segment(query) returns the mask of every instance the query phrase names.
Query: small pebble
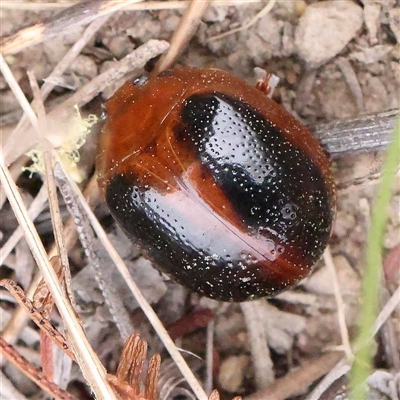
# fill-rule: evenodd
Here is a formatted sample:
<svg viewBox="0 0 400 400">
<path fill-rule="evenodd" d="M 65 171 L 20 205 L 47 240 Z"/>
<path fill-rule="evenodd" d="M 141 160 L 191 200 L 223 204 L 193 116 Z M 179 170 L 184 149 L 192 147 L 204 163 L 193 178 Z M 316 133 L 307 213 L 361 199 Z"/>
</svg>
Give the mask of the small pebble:
<svg viewBox="0 0 400 400">
<path fill-rule="evenodd" d="M 237 392 L 240 388 L 242 386 L 245 373 L 247 370 L 247 366 L 250 360 L 249 356 L 245 355 L 241 355 L 239 356 L 231 356 L 224 360 L 221 365 L 219 376 L 219 383 L 223 389 L 229 392 Z"/>
<path fill-rule="evenodd" d="M 316 68 L 330 60 L 343 50 L 349 41 L 353 39 L 363 23 L 363 9 L 352 1 L 338 1 L 332 2 L 324 1 L 309 5 L 299 21 L 295 34 L 295 41 L 296 51 L 299 56 L 304 59 L 309 66 Z"/>
</svg>

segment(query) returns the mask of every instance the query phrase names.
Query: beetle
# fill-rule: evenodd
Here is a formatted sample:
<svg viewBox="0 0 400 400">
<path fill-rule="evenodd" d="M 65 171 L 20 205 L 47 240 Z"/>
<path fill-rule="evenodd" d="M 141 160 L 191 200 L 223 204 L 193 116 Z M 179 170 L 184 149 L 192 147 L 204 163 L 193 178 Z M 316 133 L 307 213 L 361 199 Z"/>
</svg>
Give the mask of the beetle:
<svg viewBox="0 0 400 400">
<path fill-rule="evenodd" d="M 294 285 L 309 274 L 328 243 L 335 209 L 335 191 L 329 160 L 312 133 L 280 106 L 257 89 L 228 73 L 217 69 L 199 69 L 188 67 L 178 67 L 153 77 L 125 83 L 106 104 L 107 118 L 101 134 L 97 163 L 99 185 L 113 216 L 126 233 L 158 268 L 181 284 L 202 295 L 222 301 L 244 301 L 266 296 L 273 296 Z"/>
</svg>

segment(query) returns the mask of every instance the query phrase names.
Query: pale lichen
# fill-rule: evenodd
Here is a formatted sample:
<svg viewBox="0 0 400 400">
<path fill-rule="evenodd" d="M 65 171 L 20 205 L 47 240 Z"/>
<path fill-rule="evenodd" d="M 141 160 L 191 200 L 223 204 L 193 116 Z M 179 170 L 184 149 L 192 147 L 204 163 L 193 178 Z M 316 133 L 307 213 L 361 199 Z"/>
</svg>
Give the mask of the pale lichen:
<svg viewBox="0 0 400 400">
<path fill-rule="evenodd" d="M 84 178 L 78 164 L 80 160 L 80 155 L 79 150 L 86 142 L 87 137 L 90 133 L 93 126 L 98 120 L 97 116 L 93 114 L 89 114 L 86 118 L 83 118 L 77 105 L 75 109 L 76 112 L 72 122 L 68 128 L 68 130 L 65 134 L 60 146 L 56 149 L 65 168 L 76 182 L 81 182 Z M 31 175 L 34 173 L 44 173 L 44 163 L 41 149 L 34 148 L 25 154 L 32 159 L 32 164 L 28 167 L 24 168 L 24 171 L 28 171 Z"/>
</svg>

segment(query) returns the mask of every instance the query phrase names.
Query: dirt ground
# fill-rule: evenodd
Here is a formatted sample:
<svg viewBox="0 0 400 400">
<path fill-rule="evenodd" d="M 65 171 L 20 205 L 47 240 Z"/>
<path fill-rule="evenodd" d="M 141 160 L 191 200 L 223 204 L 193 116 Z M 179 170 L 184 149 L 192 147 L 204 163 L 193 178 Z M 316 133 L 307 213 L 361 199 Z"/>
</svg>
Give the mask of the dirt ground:
<svg viewBox="0 0 400 400">
<path fill-rule="evenodd" d="M 242 395 L 246 399 L 333 399 L 346 388 L 347 379 L 344 374 L 321 387 L 326 390 L 322 398 L 311 393 L 344 356 L 342 350 L 349 352 L 348 339 L 354 340 L 361 307 L 360 291 L 365 262 L 367 234 L 385 153 L 372 145 L 356 152 L 349 138 L 332 162 L 337 192 L 337 210 L 330 243 L 334 272 L 321 259 L 312 274 L 296 287 L 268 300 L 264 299 L 245 304 L 217 302 L 194 294 L 160 274 L 115 225 L 103 200 L 93 202 L 93 209 L 144 295 L 168 330 L 192 371 L 208 390 L 217 388 L 223 400 Z M 353 118 L 360 122 L 368 114 L 378 117 L 384 112 L 400 109 L 400 4 L 395 0 L 234 2 L 227 1 L 210 6 L 193 23 L 194 33 L 174 63 L 187 66 L 221 68 L 254 85 L 257 79 L 253 68 L 259 67 L 277 76 L 279 81 L 272 98 L 307 126 L 314 128 L 333 121 L 339 122 Z M 106 15 L 82 49 L 61 74 L 47 78 L 71 48 L 84 37 L 89 23 L 94 24 L 102 10 L 91 3 L 84 21 L 83 9 L 76 14 L 65 12 L 72 2 L 4 1 L 0 4 L 1 18 L 2 53 L 22 91 L 30 102 L 34 97 L 27 71 L 40 86 L 45 82 L 54 86 L 44 103 L 48 118 L 47 137 L 54 148 L 62 147 L 68 161 L 68 170 L 83 191 L 94 174 L 96 147 L 104 103 L 123 81 L 144 74 L 144 67 L 118 72 L 122 67 L 118 62 L 144 44 L 147 52 L 156 55 L 166 50 L 162 41 L 169 42 L 185 13 L 182 2 L 148 2 L 149 10 L 137 9 L 142 3 Z M 76 298 L 76 307 L 90 342 L 108 372 L 115 373 L 121 354 L 124 332 L 137 332 L 148 342 L 150 355 L 160 351 L 162 358 L 159 386 L 160 399 L 195 398 L 153 328 L 97 238 L 93 237 L 88 243 L 97 257 L 90 259 L 79 241 L 70 246 L 71 286 Z M 25 155 L 39 140 L 28 123 L 15 129 L 23 114 L 21 107 L 5 78 L 0 76 L 3 156 L 18 184 L 26 204 L 31 204 L 41 188 L 42 175 L 20 171 L 28 162 Z M 395 399 L 400 397 L 400 301 L 374 338 L 373 370 L 368 381 L 370 399 Z M 397 172 L 390 205 L 384 243 L 379 307 L 380 311 L 398 288 L 400 281 L 400 186 Z M 6 325 L 15 310 L 13 298 L 4 290 L 0 292 L 2 329 L 7 329 L 7 341 L 34 364 L 41 366 L 38 331 L 32 323 L 11 332 Z M 34 284 L 37 267 L 25 240 L 20 240 L 2 260 L 0 277 L 18 281 L 25 291 Z M 77 363 L 70 365 L 65 356 L 55 353 L 61 361 L 53 366 L 55 382 L 81 400 L 93 398 Z M 40 389 L 8 363 L 2 366 L 3 398 L 44 398 Z M 8 202 L 2 200 L 0 223 L 2 246 L 8 241 L 18 225 Z M 46 249 L 50 250 L 54 240 L 48 204 L 34 221 Z M 74 104 L 79 104 L 83 119 L 94 113 L 100 120 L 87 133 L 74 125 L 76 114 Z M 69 218 L 66 201 L 59 195 L 64 222 Z M 52 320 L 56 326 L 63 326 L 58 312 L 52 312 Z M 71 160 L 82 142 L 77 163 Z M 36 26 L 23 36 L 21 28 Z M 335 290 L 335 279 L 339 284 L 341 298 Z M 155 64 L 149 61 L 146 71 Z"/>
</svg>

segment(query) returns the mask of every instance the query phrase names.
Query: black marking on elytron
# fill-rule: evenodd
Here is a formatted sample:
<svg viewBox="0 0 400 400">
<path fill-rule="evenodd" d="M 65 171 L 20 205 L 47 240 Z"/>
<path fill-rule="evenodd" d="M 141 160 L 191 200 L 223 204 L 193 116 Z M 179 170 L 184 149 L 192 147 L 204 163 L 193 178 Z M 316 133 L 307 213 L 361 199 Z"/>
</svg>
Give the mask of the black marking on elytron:
<svg viewBox="0 0 400 400">
<path fill-rule="evenodd" d="M 323 175 L 307 154 L 288 141 L 287 137 L 275 126 L 265 119 L 262 114 L 242 101 L 221 93 L 196 94 L 186 99 L 182 112 L 183 125 L 188 130 L 179 133 L 178 138 L 193 141 L 197 148 L 204 165 L 208 166 L 214 179 L 241 217 L 244 225 L 256 234 L 273 234 L 286 244 L 286 251 L 291 252 L 290 248 L 299 249 L 309 263 L 314 263 L 320 256 L 329 238 L 333 214 L 328 188 Z"/>
<path fill-rule="evenodd" d="M 172 276 L 174 280 L 194 291 L 212 298 L 224 301 L 244 301 L 252 298 L 268 296 L 281 291 L 287 287 L 288 282 L 276 282 L 277 277 L 264 272 L 260 274 L 260 266 L 248 268 L 248 259 L 231 259 L 224 254 L 211 254 L 204 249 L 195 247 L 182 236 L 175 234 L 177 227 L 181 228 L 181 221 L 166 213 L 163 209 L 155 210 L 154 203 L 146 201 L 146 191 L 134 184 L 134 177 L 128 177 L 121 175 L 116 175 L 110 179 L 106 192 L 106 200 L 112 214 L 119 223 L 127 235 L 158 268 L 167 274 Z M 191 230 L 192 226 L 188 225 L 182 228 L 187 231 Z M 207 235 L 207 232 L 198 232 L 199 235 Z"/>
</svg>

